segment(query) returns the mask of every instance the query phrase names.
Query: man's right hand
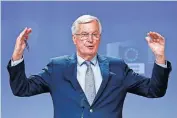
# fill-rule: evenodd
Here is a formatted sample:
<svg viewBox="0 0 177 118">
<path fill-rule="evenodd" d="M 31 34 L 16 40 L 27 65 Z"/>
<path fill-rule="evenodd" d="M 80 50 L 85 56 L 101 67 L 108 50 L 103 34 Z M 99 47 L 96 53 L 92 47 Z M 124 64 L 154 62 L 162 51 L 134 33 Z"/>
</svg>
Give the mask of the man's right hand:
<svg viewBox="0 0 177 118">
<path fill-rule="evenodd" d="M 12 56 L 12 60 L 15 61 L 21 59 L 23 55 L 24 51 L 24 50 L 26 46 L 25 39 L 27 42 L 30 32 L 31 34 L 32 30 L 31 28 L 27 28 L 27 27 L 20 33 L 21 34 L 17 37 L 15 46 L 14 51 Z"/>
</svg>

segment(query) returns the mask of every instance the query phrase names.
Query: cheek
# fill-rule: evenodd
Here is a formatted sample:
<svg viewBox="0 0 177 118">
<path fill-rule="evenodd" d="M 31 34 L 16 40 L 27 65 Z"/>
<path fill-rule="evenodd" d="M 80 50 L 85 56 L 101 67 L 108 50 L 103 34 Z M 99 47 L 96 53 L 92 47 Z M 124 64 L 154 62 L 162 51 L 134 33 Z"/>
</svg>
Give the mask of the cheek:
<svg viewBox="0 0 177 118">
<path fill-rule="evenodd" d="M 97 49 L 99 47 L 100 41 L 99 41 L 95 43 L 95 48 Z"/>
<path fill-rule="evenodd" d="M 79 49 L 81 49 L 85 47 L 84 44 L 84 42 L 76 41 L 76 47 Z"/>
</svg>

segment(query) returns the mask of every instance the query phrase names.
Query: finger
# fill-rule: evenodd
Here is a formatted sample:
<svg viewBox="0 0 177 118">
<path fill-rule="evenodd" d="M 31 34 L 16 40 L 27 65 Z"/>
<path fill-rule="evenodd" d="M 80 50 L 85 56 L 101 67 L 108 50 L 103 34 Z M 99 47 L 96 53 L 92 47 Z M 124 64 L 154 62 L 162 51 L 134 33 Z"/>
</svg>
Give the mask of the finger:
<svg viewBox="0 0 177 118">
<path fill-rule="evenodd" d="M 152 32 L 152 33 L 155 38 L 156 39 L 160 38 L 159 37 L 157 32 Z"/>
<path fill-rule="evenodd" d="M 26 41 L 29 37 L 28 35 L 27 35 L 23 37 L 25 38 Z"/>
<path fill-rule="evenodd" d="M 152 32 L 152 35 L 157 39 L 164 39 L 164 37 L 160 34 L 156 32 Z"/>
<path fill-rule="evenodd" d="M 159 42 L 160 41 L 159 37 L 157 40 L 156 38 L 156 42 Z"/>
<path fill-rule="evenodd" d="M 165 40 L 165 38 L 160 34 L 156 32 L 156 34 L 160 40 Z"/>
<path fill-rule="evenodd" d="M 149 42 L 150 42 L 150 38 L 149 37 L 145 37 L 146 41 Z"/>
<path fill-rule="evenodd" d="M 158 35 L 154 32 L 149 32 L 148 35 L 150 37 L 153 39 L 157 39 L 158 37 Z"/>
<path fill-rule="evenodd" d="M 157 39 L 155 38 L 151 40 L 154 42 L 157 42 Z"/>
<path fill-rule="evenodd" d="M 152 43 L 152 42 L 151 38 L 147 36 L 146 38 L 145 36 L 145 38 L 148 43 Z"/>
<path fill-rule="evenodd" d="M 161 44 L 164 44 L 165 42 L 165 38 L 160 34 L 156 32 L 156 34 L 158 37 L 157 42 Z"/>
<path fill-rule="evenodd" d="M 23 38 L 23 37 L 25 34 L 27 30 L 27 27 L 25 27 L 25 29 L 20 33 L 19 37 Z"/>
<path fill-rule="evenodd" d="M 23 40 L 24 36 L 29 35 L 32 31 L 32 29 L 31 28 L 27 28 L 27 27 L 21 32 L 20 36 Z"/>
<path fill-rule="evenodd" d="M 159 32 L 154 32 L 154 35 L 155 33 L 158 37 L 162 37 L 163 36 L 158 33 Z"/>
<path fill-rule="evenodd" d="M 27 28 L 27 29 L 26 33 L 29 34 L 33 31 L 32 30 L 31 28 Z"/>
</svg>

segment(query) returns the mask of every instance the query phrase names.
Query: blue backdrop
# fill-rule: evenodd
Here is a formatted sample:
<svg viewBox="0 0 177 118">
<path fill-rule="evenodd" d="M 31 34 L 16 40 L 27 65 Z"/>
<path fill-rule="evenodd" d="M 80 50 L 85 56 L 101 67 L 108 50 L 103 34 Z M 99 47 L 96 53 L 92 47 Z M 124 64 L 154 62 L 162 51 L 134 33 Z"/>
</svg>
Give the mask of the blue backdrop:
<svg viewBox="0 0 177 118">
<path fill-rule="evenodd" d="M 2 72 L 2 80 L 1 84 L 2 90 L 2 118 L 53 118 L 53 107 L 51 97 L 47 94 L 43 94 L 31 97 L 21 98 L 13 96 L 9 84 L 9 76 L 6 67 L 8 62 L 12 55 L 15 43 L 17 37 L 24 27 L 31 27 L 33 31 L 28 42 L 30 46 L 30 51 L 25 51 L 25 55 L 24 55 L 26 67 L 26 72 L 27 76 L 39 72 L 48 62 L 51 57 L 67 55 L 74 53 L 75 47 L 71 39 L 72 37 L 70 28 L 75 19 L 81 15 L 86 14 L 90 14 L 98 17 L 101 21 L 103 29 L 101 44 L 98 52 L 105 55 L 118 56 L 125 59 L 129 63 L 141 64 L 140 70 L 145 76 L 150 76 L 154 58 L 151 52 L 149 51 L 147 42 L 145 40 L 146 33 L 150 31 L 156 31 L 162 34 L 166 39 L 166 53 L 167 59 L 172 62 L 173 70 L 170 76 L 169 84 L 167 92 L 163 98 L 157 99 L 150 99 L 130 94 L 127 95 L 124 106 L 123 113 L 124 118 L 177 118 L 177 91 L 177 57 L 176 53 L 177 47 L 177 2 L 2 2 L 2 17 L 1 21 L 2 27 L 2 66 L 1 64 Z"/>
</svg>

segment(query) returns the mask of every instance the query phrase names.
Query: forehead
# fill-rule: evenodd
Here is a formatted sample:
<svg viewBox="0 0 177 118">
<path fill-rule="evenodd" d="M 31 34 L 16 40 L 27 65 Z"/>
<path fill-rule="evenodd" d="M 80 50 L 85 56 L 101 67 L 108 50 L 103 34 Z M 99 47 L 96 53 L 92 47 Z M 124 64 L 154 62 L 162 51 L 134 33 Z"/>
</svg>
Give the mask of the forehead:
<svg viewBox="0 0 177 118">
<path fill-rule="evenodd" d="M 99 23 L 95 20 L 92 21 L 87 23 L 79 24 L 78 25 L 78 32 L 99 32 Z"/>
</svg>

